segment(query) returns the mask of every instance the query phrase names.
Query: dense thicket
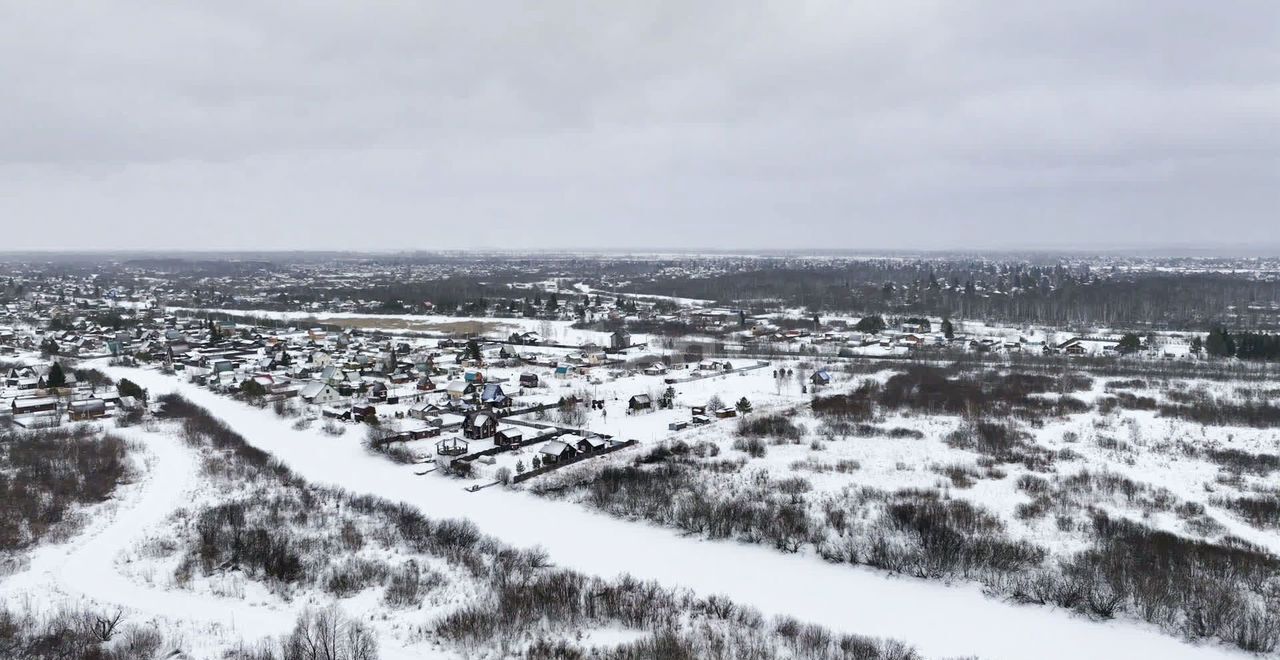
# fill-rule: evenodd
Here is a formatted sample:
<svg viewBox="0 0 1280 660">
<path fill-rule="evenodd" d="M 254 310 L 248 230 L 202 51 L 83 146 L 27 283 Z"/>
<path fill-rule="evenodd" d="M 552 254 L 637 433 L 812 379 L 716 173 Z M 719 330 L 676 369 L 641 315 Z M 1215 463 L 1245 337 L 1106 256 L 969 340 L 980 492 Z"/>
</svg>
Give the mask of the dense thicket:
<svg viewBox="0 0 1280 660">
<path fill-rule="evenodd" d="M 16 550 L 36 542 L 65 519 L 72 507 L 106 500 L 127 473 L 127 444 L 120 438 L 87 426 L 58 429 L 7 432 L 0 435 L 0 550 Z"/>
<path fill-rule="evenodd" d="M 1065 414 L 1085 411 L 1087 407 L 1084 403 L 1067 396 L 1055 397 L 1037 396 L 1049 394 L 1063 395 L 1090 388 L 1090 378 L 1073 373 L 1041 374 L 1015 372 L 1003 373 L 992 370 L 971 370 L 920 365 L 912 365 L 903 371 L 893 375 L 882 385 L 874 381 L 868 381 L 850 393 L 815 397 L 812 402 L 812 409 L 821 416 L 869 419 L 880 408 L 891 411 L 911 410 L 929 413 L 984 415 L 1035 414 Z"/>
</svg>

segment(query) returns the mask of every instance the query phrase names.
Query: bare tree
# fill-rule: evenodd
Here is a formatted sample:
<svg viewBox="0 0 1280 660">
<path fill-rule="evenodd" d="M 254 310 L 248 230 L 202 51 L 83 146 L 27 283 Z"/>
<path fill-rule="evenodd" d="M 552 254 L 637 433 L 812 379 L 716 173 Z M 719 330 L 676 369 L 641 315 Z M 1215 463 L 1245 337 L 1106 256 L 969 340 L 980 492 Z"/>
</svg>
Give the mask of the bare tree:
<svg viewBox="0 0 1280 660">
<path fill-rule="evenodd" d="M 123 618 L 123 610 L 118 610 L 113 614 L 99 615 L 95 613 L 86 612 L 82 622 L 85 633 L 95 639 L 108 643 L 114 637 Z"/>
</svg>

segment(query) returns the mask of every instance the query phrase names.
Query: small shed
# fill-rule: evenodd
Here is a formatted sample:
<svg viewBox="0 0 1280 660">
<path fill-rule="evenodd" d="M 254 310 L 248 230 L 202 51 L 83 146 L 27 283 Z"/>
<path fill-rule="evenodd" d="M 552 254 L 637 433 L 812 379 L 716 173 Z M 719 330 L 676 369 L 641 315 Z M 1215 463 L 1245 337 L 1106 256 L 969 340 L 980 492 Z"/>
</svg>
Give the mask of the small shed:
<svg viewBox="0 0 1280 660">
<path fill-rule="evenodd" d="M 652 398 L 647 394 L 639 394 L 630 397 L 628 405 L 628 411 L 633 413 L 652 410 Z"/>
<path fill-rule="evenodd" d="M 517 445 L 523 441 L 523 433 L 519 428 L 509 426 L 498 429 L 494 436 L 494 441 L 497 446 L 509 447 Z"/>
<path fill-rule="evenodd" d="M 644 368 L 643 373 L 649 376 L 656 376 L 665 375 L 668 371 L 664 363 L 657 362 L 659 363 L 654 363 Z"/>
<path fill-rule="evenodd" d="M 352 419 L 358 422 L 368 422 L 372 420 L 376 420 L 378 417 L 376 409 L 373 405 L 353 405 L 351 411 Z"/>
</svg>

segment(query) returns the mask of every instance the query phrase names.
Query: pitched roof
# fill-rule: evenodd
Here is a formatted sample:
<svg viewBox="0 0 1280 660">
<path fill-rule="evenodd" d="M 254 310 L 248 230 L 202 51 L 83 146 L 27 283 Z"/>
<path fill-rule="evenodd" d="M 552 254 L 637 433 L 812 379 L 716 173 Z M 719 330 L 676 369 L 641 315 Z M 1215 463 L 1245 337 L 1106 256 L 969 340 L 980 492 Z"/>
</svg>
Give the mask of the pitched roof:
<svg viewBox="0 0 1280 660">
<path fill-rule="evenodd" d="M 550 440 L 539 449 L 539 453 L 559 456 L 572 449 L 572 447 L 564 442 L 557 440 Z"/>
</svg>

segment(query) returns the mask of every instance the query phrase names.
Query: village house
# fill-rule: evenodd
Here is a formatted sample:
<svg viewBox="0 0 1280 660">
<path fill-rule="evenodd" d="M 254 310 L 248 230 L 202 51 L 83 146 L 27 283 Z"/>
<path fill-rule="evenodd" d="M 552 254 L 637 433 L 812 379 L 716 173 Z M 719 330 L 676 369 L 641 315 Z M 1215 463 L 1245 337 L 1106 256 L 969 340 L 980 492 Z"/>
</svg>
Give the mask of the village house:
<svg viewBox="0 0 1280 660">
<path fill-rule="evenodd" d="M 81 421 L 104 417 L 107 415 L 107 411 L 106 402 L 100 398 L 90 398 L 72 401 L 68 404 L 68 412 L 69 418 L 73 421 Z"/>
<path fill-rule="evenodd" d="M 570 460 L 576 457 L 577 451 L 575 447 L 559 440 L 550 440 L 539 448 L 538 453 L 544 464 L 554 464 Z"/>
<path fill-rule="evenodd" d="M 306 384 L 299 393 L 299 397 L 308 404 L 317 405 L 329 404 L 340 400 L 342 397 L 339 392 L 329 385 L 323 382 L 313 381 Z"/>
<path fill-rule="evenodd" d="M 610 334 L 610 350 L 621 350 L 632 346 L 632 336 L 624 330 L 619 329 Z"/>
<path fill-rule="evenodd" d="M 496 407 L 507 407 L 511 405 L 511 401 L 510 397 L 506 396 L 501 386 L 497 383 L 490 382 L 485 384 L 481 392 L 480 399 L 481 403 Z"/>
<path fill-rule="evenodd" d="M 474 383 L 468 382 L 464 380 L 453 380 L 448 383 L 446 390 L 448 397 L 452 400 L 460 400 L 474 393 L 476 387 Z"/>
<path fill-rule="evenodd" d="M 592 435 L 588 435 L 577 440 L 573 445 L 579 454 L 588 454 L 603 450 L 606 444 L 605 440 L 598 436 Z"/>
<path fill-rule="evenodd" d="M 58 412 L 58 397 L 20 397 L 13 400 L 11 406 L 13 416 Z"/>
<path fill-rule="evenodd" d="M 489 411 L 477 410 L 467 414 L 462 425 L 463 434 L 468 439 L 480 439 L 492 437 L 496 432 L 498 417 Z"/>
<path fill-rule="evenodd" d="M 409 417 L 422 420 L 426 420 L 437 416 L 447 411 L 441 406 L 430 403 L 422 403 L 410 407 L 407 413 Z"/>
</svg>

